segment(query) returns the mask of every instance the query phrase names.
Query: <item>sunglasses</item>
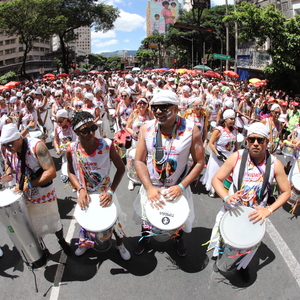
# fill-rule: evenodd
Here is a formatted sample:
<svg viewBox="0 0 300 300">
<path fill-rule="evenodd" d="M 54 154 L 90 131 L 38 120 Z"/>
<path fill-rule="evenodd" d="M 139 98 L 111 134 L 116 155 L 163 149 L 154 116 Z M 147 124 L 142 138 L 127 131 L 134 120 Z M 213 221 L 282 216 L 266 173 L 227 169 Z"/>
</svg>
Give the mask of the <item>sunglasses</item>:
<svg viewBox="0 0 300 300">
<path fill-rule="evenodd" d="M 140 101 L 142 102 L 138 102 L 137 105 L 147 105 L 147 103 Z"/>
<path fill-rule="evenodd" d="M 60 95 L 56 96 L 54 97 L 57 98 L 61 97 L 61 95 Z"/>
<path fill-rule="evenodd" d="M 26 104 L 29 103 L 34 103 L 32 102 L 34 101 L 30 100 L 25 102 Z"/>
<path fill-rule="evenodd" d="M 121 95 L 121 97 L 125 97 L 124 98 L 129 96 L 127 95 Z"/>
<path fill-rule="evenodd" d="M 7 144 L 3 144 L 1 145 L 5 148 L 12 148 L 13 146 L 13 142 Z"/>
<path fill-rule="evenodd" d="M 280 115 L 280 112 L 273 111 L 274 114 L 279 115 Z"/>
<path fill-rule="evenodd" d="M 174 105 L 172 104 L 165 104 L 163 105 L 151 105 L 151 110 L 154 112 L 158 111 L 156 110 L 158 109 L 162 112 L 166 112 L 169 108 L 170 107 Z"/>
<path fill-rule="evenodd" d="M 257 141 L 259 144 L 263 144 L 265 142 L 266 138 L 264 137 L 248 137 L 247 139 L 249 143 L 254 143 L 257 139 Z"/>
<path fill-rule="evenodd" d="M 65 119 L 65 118 L 61 120 L 58 120 L 55 122 L 59 123 L 63 123 Z"/>
<path fill-rule="evenodd" d="M 91 131 L 94 132 L 98 129 L 98 126 L 95 124 L 90 127 L 86 127 L 80 130 L 77 130 L 83 135 L 88 135 Z"/>
<path fill-rule="evenodd" d="M 81 108 L 83 106 L 81 105 L 75 105 L 75 108 Z"/>
</svg>

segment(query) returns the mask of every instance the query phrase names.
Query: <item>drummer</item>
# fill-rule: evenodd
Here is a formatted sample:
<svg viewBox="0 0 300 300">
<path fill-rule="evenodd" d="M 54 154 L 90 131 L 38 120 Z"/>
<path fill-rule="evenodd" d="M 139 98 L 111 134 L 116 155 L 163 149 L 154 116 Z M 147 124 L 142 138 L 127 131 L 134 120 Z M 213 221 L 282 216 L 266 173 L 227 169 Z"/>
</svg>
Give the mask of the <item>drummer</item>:
<svg viewBox="0 0 300 300">
<path fill-rule="evenodd" d="M 220 212 L 218 213 L 214 227 L 212 231 L 211 240 L 208 250 L 214 248 L 213 259 L 217 259 L 219 251 L 219 224 L 222 217 L 226 211 L 234 207 L 241 205 L 252 207 L 257 210 L 249 214 L 249 219 L 254 223 L 260 221 L 261 223 L 288 200 L 290 196 L 290 186 L 282 164 L 275 156 L 268 153 L 267 149 L 268 141 L 268 129 L 263 123 L 257 123 L 250 124 L 247 135 L 247 141 L 249 148 L 240 190 L 236 191 L 233 190 L 238 189 L 238 176 L 240 169 L 243 152 L 248 150 L 239 150 L 230 156 L 216 173 L 212 180 L 212 184 L 219 196 L 225 202 Z M 247 267 L 257 249 L 255 249 L 238 262 L 237 269 L 243 281 L 250 281 L 250 275 Z M 269 190 L 274 178 L 275 178 L 281 193 L 277 200 L 269 206 L 267 202 L 269 194 Z M 262 190 L 264 176 L 262 175 L 266 172 L 267 158 L 270 155 L 271 165 L 269 178 L 265 191 Z M 223 186 L 223 182 L 232 172 L 233 181 L 228 194 Z"/>
<path fill-rule="evenodd" d="M 125 247 L 122 240 L 123 234 L 122 226 L 125 220 L 125 215 L 121 210 L 115 191 L 121 180 L 125 171 L 125 168 L 121 158 L 116 151 L 110 139 L 102 138 L 95 138 L 95 132 L 98 128 L 94 121 L 93 115 L 88 112 L 84 111 L 75 113 L 71 121 L 71 125 L 78 137 L 78 141 L 71 143 L 67 150 L 66 154 L 68 163 L 68 175 L 70 180 L 78 192 L 78 203 L 81 209 L 85 209 L 89 206 L 90 198 L 89 193 L 94 192 L 100 192 L 99 199 L 99 204 L 103 207 L 109 206 L 112 201 L 117 205 L 119 222 L 114 227 L 114 233 L 117 243 L 116 247 L 120 254 L 124 260 L 129 260 L 131 256 L 129 252 Z M 85 247 L 78 247 L 74 255 L 81 256 L 89 249 Z M 112 183 L 110 179 L 110 174 L 111 160 L 116 168 L 116 171 Z"/>
<path fill-rule="evenodd" d="M 194 211 L 191 190 L 189 186 L 197 177 L 201 172 L 204 166 L 204 151 L 202 141 L 201 134 L 197 126 L 191 121 L 178 116 L 178 109 L 179 101 L 177 95 L 173 92 L 168 90 L 164 90 L 155 94 L 150 104 L 153 112 L 156 119 L 145 122 L 140 131 L 135 159 L 135 166 L 138 176 L 143 184 L 134 205 L 137 215 L 143 219 L 142 228 L 142 234 L 143 238 L 137 244 L 134 251 L 136 255 L 143 253 L 147 244 L 150 240 L 148 233 L 149 223 L 143 213 L 146 202 L 151 201 L 155 207 L 159 209 L 163 207 L 162 201 L 159 201 L 163 194 L 167 201 L 172 201 L 184 194 L 189 204 L 190 212 L 183 229 L 179 230 L 178 236 L 174 239 L 177 252 L 179 256 L 186 256 L 187 252 L 183 239 L 183 231 L 190 233 L 192 229 L 192 225 L 194 218 Z M 187 174 L 188 157 L 191 153 L 194 163 L 194 168 Z M 163 147 L 164 150 L 159 157 L 159 149 Z M 158 146 L 158 139 L 160 138 L 162 146 Z M 173 161 L 175 168 L 169 168 Z M 167 189 L 167 193 L 162 190 Z"/>
<path fill-rule="evenodd" d="M 12 123 L 4 125 L 1 134 L 0 142 L 5 149 L 4 153 L 5 157 L 5 173 L 0 179 L 1 181 L 8 182 L 16 181 L 16 191 L 19 192 L 23 191 L 27 201 L 27 207 L 34 231 L 37 238 L 43 238 L 46 234 L 55 233 L 59 243 L 66 255 L 72 255 L 72 250 L 70 246 L 65 240 L 63 236 L 63 229 L 58 210 L 57 199 L 53 182 L 56 175 L 55 165 L 49 152 L 44 142 L 35 138 L 30 138 L 26 139 L 22 137 L 15 124 Z"/>
</svg>

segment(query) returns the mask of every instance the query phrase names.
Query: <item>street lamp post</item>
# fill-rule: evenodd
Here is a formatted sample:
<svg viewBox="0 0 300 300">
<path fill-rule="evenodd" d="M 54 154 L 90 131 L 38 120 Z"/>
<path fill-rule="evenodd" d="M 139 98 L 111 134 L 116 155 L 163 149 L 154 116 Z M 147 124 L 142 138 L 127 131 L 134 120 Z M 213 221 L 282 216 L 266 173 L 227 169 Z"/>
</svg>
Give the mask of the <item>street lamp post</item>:
<svg viewBox="0 0 300 300">
<path fill-rule="evenodd" d="M 194 59 L 194 53 L 193 40 L 195 39 L 191 38 L 193 39 L 190 39 L 183 36 L 179 36 L 182 38 L 192 42 L 192 60 L 191 58 L 192 62 L 191 65 L 191 69 L 193 69 Z"/>
</svg>

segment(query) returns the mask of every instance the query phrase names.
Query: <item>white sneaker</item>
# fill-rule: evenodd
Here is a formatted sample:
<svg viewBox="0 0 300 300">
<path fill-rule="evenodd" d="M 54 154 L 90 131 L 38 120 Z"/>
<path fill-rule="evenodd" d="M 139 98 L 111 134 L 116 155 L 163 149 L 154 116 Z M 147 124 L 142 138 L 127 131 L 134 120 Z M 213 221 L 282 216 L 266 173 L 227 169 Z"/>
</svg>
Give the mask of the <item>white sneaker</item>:
<svg viewBox="0 0 300 300">
<path fill-rule="evenodd" d="M 4 256 L 3 255 L 3 252 L 1 248 L 0 249 L 0 257 Z"/>
<path fill-rule="evenodd" d="M 78 247 L 75 252 L 76 257 L 77 256 L 80 256 L 84 254 L 88 249 L 89 248 L 83 247 Z"/>
<path fill-rule="evenodd" d="M 134 189 L 134 185 L 133 181 L 129 180 L 128 186 L 128 190 L 133 191 Z"/>
<path fill-rule="evenodd" d="M 116 248 L 119 252 L 121 256 L 124 260 L 129 260 L 131 257 L 130 252 L 125 248 L 124 244 L 119 245 L 121 246 L 116 246 Z"/>
</svg>

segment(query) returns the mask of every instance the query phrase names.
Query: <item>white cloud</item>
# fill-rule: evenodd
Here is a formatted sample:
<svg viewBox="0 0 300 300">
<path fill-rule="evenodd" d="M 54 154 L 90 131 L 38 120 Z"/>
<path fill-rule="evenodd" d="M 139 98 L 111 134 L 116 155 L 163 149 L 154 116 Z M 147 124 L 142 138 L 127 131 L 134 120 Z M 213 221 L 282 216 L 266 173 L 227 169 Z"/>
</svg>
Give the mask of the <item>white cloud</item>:
<svg viewBox="0 0 300 300">
<path fill-rule="evenodd" d="M 99 39 L 115 38 L 116 36 L 116 34 L 114 30 L 110 30 L 110 31 L 104 33 L 100 31 L 96 32 L 97 31 L 92 31 L 91 34 L 91 38 L 92 40 Z"/>
<path fill-rule="evenodd" d="M 145 18 L 137 14 L 133 14 L 120 10 L 120 16 L 116 21 L 114 24 L 115 28 L 113 29 L 120 31 L 130 32 L 145 25 Z"/>
<path fill-rule="evenodd" d="M 118 42 L 118 40 L 116 39 L 111 39 L 113 40 L 109 40 L 104 42 L 95 42 L 94 41 L 93 46 L 97 48 L 101 48 L 111 45 L 117 44 Z"/>
<path fill-rule="evenodd" d="M 129 43 L 131 41 L 129 39 L 125 39 L 123 40 L 125 43 Z"/>
</svg>

